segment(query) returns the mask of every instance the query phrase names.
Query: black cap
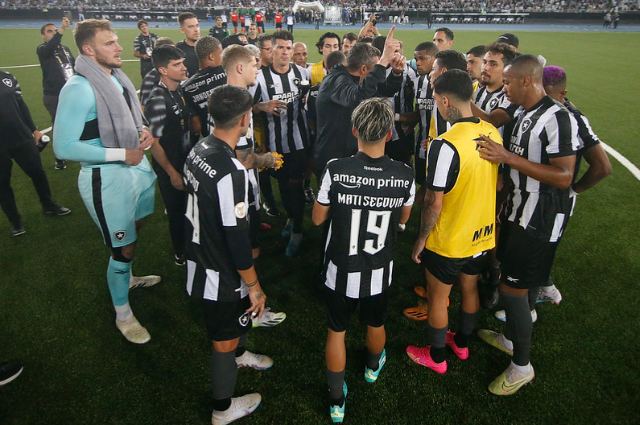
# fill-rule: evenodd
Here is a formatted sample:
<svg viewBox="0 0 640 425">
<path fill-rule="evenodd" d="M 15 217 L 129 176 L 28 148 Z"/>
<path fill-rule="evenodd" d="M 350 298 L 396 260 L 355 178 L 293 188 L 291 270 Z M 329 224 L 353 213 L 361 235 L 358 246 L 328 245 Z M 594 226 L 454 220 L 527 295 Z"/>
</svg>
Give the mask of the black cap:
<svg viewBox="0 0 640 425">
<path fill-rule="evenodd" d="M 517 49 L 519 45 L 519 40 L 517 36 L 511 33 L 505 33 L 498 37 L 497 42 L 502 42 L 516 47 Z"/>
</svg>

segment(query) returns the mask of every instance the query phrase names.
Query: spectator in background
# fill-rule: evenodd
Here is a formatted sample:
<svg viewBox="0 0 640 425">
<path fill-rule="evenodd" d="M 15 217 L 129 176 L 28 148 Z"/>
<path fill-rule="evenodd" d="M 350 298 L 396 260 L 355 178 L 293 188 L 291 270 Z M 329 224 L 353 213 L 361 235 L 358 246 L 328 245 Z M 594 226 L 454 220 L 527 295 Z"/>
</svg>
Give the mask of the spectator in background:
<svg viewBox="0 0 640 425">
<path fill-rule="evenodd" d="M 137 24 L 140 33 L 134 40 L 134 56 L 140 58 L 141 75 L 142 79 L 153 67 L 151 57 L 152 51 L 158 38 L 156 34 L 149 32 L 149 26 L 147 22 L 141 19 Z"/>
<path fill-rule="evenodd" d="M 195 43 L 200 37 L 200 28 L 197 16 L 191 12 L 181 12 L 178 17 L 181 32 L 185 35 L 185 39 L 182 41 L 177 43 L 176 46 L 184 52 L 186 56 L 184 63 L 187 68 L 189 77 L 194 74 L 199 70 L 199 62 L 195 50 Z"/>
<path fill-rule="evenodd" d="M 435 43 L 439 50 L 439 51 L 448 50 L 452 48 L 454 37 L 453 31 L 445 27 L 440 28 L 436 29 L 433 39 L 433 43 Z"/>
</svg>

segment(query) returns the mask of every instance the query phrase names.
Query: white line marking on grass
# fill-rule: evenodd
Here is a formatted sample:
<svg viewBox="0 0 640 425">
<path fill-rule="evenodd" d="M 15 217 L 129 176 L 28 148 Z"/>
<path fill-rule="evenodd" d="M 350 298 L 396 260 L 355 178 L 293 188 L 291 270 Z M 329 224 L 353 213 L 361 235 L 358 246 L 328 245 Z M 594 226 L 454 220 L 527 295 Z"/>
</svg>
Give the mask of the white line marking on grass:
<svg viewBox="0 0 640 425">
<path fill-rule="evenodd" d="M 40 65 L 38 64 L 31 64 L 31 65 L 11 66 L 0 66 L 0 68 L 5 69 L 14 69 L 21 68 L 36 67 L 40 67 Z M 121 60 L 124 62 L 137 62 L 138 60 L 139 59 L 136 59 L 132 60 Z"/>
<path fill-rule="evenodd" d="M 640 181 L 640 169 L 637 167 L 626 158 L 614 149 L 605 143 L 601 141 L 601 143 L 605 151 L 607 152 L 615 158 L 624 166 Z"/>
</svg>

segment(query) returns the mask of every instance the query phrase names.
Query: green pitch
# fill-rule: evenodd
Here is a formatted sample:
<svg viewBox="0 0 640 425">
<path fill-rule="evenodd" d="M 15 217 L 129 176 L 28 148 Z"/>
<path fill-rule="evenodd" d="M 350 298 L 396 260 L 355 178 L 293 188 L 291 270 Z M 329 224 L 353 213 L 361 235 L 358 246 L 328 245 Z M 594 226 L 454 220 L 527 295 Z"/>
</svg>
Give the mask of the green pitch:
<svg viewBox="0 0 640 425">
<path fill-rule="evenodd" d="M 156 213 L 145 221 L 133 269 L 136 274 L 161 274 L 164 282 L 154 288 L 133 290 L 130 302 L 141 323 L 149 329 L 153 339 L 143 347 L 130 344 L 116 330 L 105 277 L 109 252 L 81 202 L 76 185 L 79 164 L 71 162 L 65 171 L 53 171 L 53 154 L 50 147 L 42 155 L 55 200 L 74 211 L 69 217 L 43 217 L 30 180 L 15 166 L 12 183 L 27 232 L 23 237 L 11 238 L 6 218 L 0 218 L 0 360 L 21 359 L 26 369 L 19 379 L 0 390 L 0 422 L 8 424 L 41 423 L 181 423 L 208 423 L 212 407 L 208 373 L 210 348 L 197 305 L 191 303 L 184 288 L 184 269 L 173 265 L 167 223 L 159 193 L 156 198 Z M 531 355 L 537 379 L 513 397 L 499 398 L 487 392 L 487 384 L 507 367 L 510 358 L 474 337 L 469 360 L 462 362 L 450 353 L 448 374 L 440 376 L 411 362 L 403 351 L 408 344 L 426 345 L 425 324 L 405 320 L 400 310 L 416 303 L 413 286 L 424 283 L 420 270 L 409 258 L 419 215 L 417 209 L 399 241 L 388 325 L 388 364 L 375 385 L 364 382 L 364 333 L 355 320 L 347 337 L 348 357 L 346 379 L 349 385 L 345 422 L 354 424 L 453 423 L 636 423 L 635 409 L 640 392 L 636 354 L 640 298 L 638 289 L 640 234 L 637 230 L 640 182 L 612 157 L 613 174 L 595 188 L 579 196 L 577 208 L 560 247 L 552 275 L 564 297 L 562 305 L 539 304 Z M 276 365 L 268 371 L 239 370 L 236 394 L 259 391 L 264 402 L 246 423 L 328 424 L 323 349 L 326 331 L 321 294 L 312 276 L 319 258 L 320 232 L 307 219 L 301 257 L 292 259 L 284 257 L 286 242 L 278 236 L 285 219 L 265 219 L 274 229 L 262 234 L 262 257 L 256 265 L 271 308 L 288 313 L 287 321 L 274 328 L 251 331 L 248 349 L 273 356 Z M 640 33 L 519 33 L 522 52 L 545 55 L 548 62 L 567 69 L 569 97 L 589 117 L 596 134 L 638 166 L 640 161 L 638 113 L 640 86 L 638 78 Z M 17 76 L 35 121 L 41 129 L 51 125 L 42 101 L 40 68 L 8 69 L 4 67 L 37 63 L 35 50 L 41 39 L 37 29 L 1 29 L 0 66 Z M 454 47 L 461 51 L 496 40 L 500 32 L 457 32 Z M 417 43 L 431 39 L 432 31 L 397 31 L 409 56 Z M 296 30 L 296 40 L 308 43 L 310 63 L 320 59 L 313 46 L 321 32 Z M 119 33 L 125 59 L 133 59 L 132 45 L 137 29 L 120 29 Z M 504 325 L 482 310 L 477 327 L 501 330 Z M 140 82 L 138 62 L 127 62 L 124 68 L 138 87 Z M 459 297 L 454 290 L 450 311 L 451 325 L 456 326 Z M 178 30 L 151 29 L 159 35 L 182 39 Z M 70 31 L 62 40 L 75 52 Z"/>
</svg>

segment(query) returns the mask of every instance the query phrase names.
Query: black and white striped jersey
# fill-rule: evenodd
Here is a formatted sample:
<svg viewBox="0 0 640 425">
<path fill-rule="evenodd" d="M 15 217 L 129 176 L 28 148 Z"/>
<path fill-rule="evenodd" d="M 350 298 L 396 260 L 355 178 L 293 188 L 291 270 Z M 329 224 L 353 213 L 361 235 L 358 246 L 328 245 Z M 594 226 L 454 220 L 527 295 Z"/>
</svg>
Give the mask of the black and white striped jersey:
<svg viewBox="0 0 640 425">
<path fill-rule="evenodd" d="M 209 114 L 207 102 L 214 89 L 227 83 L 226 73 L 221 65 L 217 67 L 207 67 L 199 70 L 183 84 L 182 89 L 190 109 L 194 115 L 199 117 L 201 125 L 201 134 L 205 136 L 209 135 L 213 127 L 213 122 Z"/>
<path fill-rule="evenodd" d="M 249 201 L 249 205 L 257 210 L 260 210 L 260 191 L 258 170 L 256 167 L 247 170 L 247 172 L 250 184 Z M 249 150 L 253 152 L 255 151 L 255 143 L 253 131 L 253 116 L 251 116 L 250 124 L 246 135 L 240 138 L 236 147 L 236 151 L 243 150 Z"/>
<path fill-rule="evenodd" d="M 486 113 L 489 114 L 501 106 L 504 108 L 510 107 L 511 103 L 506 98 L 506 93 L 502 92 L 503 86 L 501 86 L 498 90 L 491 92 L 484 86 L 480 86 L 475 92 L 472 98 L 473 103 Z M 504 97 L 505 102 L 502 101 Z M 513 110 L 517 109 L 515 106 Z"/>
<path fill-rule="evenodd" d="M 578 148 L 577 124 L 570 112 L 559 103 L 546 96 L 528 111 L 521 107 L 514 113 L 516 122 L 507 145 L 510 151 L 532 162 L 549 165 L 552 158 L 575 155 Z M 508 166 L 510 179 L 513 183 L 513 188 L 508 198 L 504 212 L 506 218 L 524 228 L 534 237 L 552 242 L 558 242 L 570 216 L 572 202 L 569 196 L 569 189 L 563 190 L 540 182 Z"/>
<path fill-rule="evenodd" d="M 418 79 L 418 75 L 414 69 L 407 64 L 403 72 L 402 78 L 401 89 L 394 96 L 389 98 L 393 105 L 394 112 L 399 114 L 412 112 L 415 95 L 415 85 Z M 392 136 L 391 141 L 394 141 L 405 138 L 400 122 L 396 122 L 392 130 Z M 385 73 L 388 78 L 392 71 L 392 67 L 389 67 Z"/>
<path fill-rule="evenodd" d="M 247 270 L 253 266 L 251 245 L 249 237 L 248 214 L 248 200 L 249 182 L 246 169 L 235 157 L 234 152 L 228 144 L 213 136 L 209 136 L 196 144 L 189 154 L 185 163 L 183 176 L 187 193 L 186 226 L 187 252 L 187 290 L 191 297 L 216 301 L 232 301 L 241 299 L 248 295 L 248 289 L 240 277 L 238 270 Z"/>
<path fill-rule="evenodd" d="M 331 160 L 327 165 L 321 179 L 317 202 L 325 206 L 330 206 L 330 226 L 325 249 L 326 285 L 331 289 L 350 298 L 362 298 L 379 294 L 391 285 L 392 265 L 392 255 L 396 245 L 397 229 L 403 207 L 413 205 L 415 194 L 415 185 L 412 169 L 401 162 L 391 160 L 386 156 L 379 158 L 371 158 L 359 151 L 355 156 Z"/>
<path fill-rule="evenodd" d="M 291 64 L 288 72 L 284 74 L 277 73 L 272 66 L 267 68 L 263 67 L 257 77 L 256 85 L 250 88 L 250 92 L 254 95 L 254 102 L 258 103 L 273 100 L 279 100 L 287 103 L 287 109 L 278 116 L 271 114 L 265 114 L 270 151 L 285 154 L 304 149 L 309 145 L 309 137 L 306 114 L 304 108 L 303 93 L 300 87 L 301 82 L 309 79 L 309 73 L 307 69 Z"/>
<path fill-rule="evenodd" d="M 422 75 L 417 79 L 415 86 L 415 109 L 420 112 L 420 118 L 418 130 L 416 137 L 416 153 L 420 158 L 425 159 L 426 157 L 426 150 L 423 146 L 422 142 L 429 137 L 429 130 L 431 122 L 431 116 L 435 103 L 433 96 L 433 91 L 427 75 Z"/>
</svg>

